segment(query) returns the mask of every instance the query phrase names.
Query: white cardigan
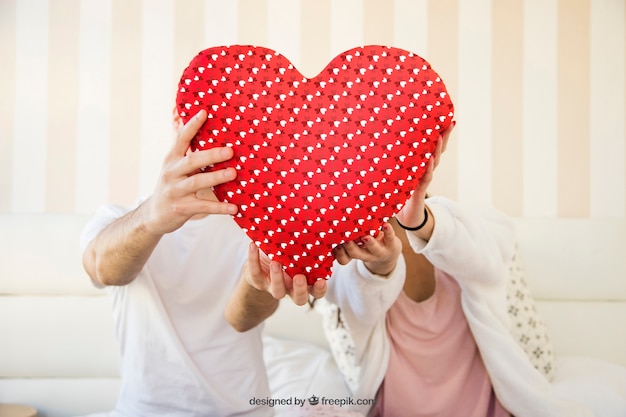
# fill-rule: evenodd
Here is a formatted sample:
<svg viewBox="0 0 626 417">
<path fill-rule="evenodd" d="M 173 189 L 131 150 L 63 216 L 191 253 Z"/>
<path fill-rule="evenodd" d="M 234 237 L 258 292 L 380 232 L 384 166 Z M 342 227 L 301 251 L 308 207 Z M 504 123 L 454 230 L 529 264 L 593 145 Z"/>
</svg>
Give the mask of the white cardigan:
<svg viewBox="0 0 626 417">
<path fill-rule="evenodd" d="M 509 333 L 509 319 L 506 309 L 506 281 L 508 265 L 515 251 L 515 236 L 512 222 L 499 212 L 476 213 L 442 197 L 434 197 L 426 200 L 435 220 L 435 227 L 430 240 L 426 242 L 407 232 L 411 245 L 415 252 L 425 255 L 434 266 L 455 278 L 461 287 L 462 307 L 492 382 L 494 390 L 501 404 L 515 417 L 578 417 L 594 415 L 585 406 L 560 397 L 557 391 L 540 372 L 534 368 L 523 350 Z M 349 365 L 338 359 L 339 366 L 345 374 L 351 374 L 355 377 L 348 382 L 355 398 L 374 398 L 387 370 L 390 348 L 385 325 L 386 313 L 402 290 L 405 277 L 405 263 L 401 257 L 394 272 L 386 278 L 371 274 L 360 260 L 341 267 L 337 262 L 333 268 L 333 276 L 328 282 L 327 300 L 340 308 L 354 345 L 354 354 Z M 357 405 L 356 410 L 366 414 L 369 407 Z M 334 347 L 334 354 L 342 354 Z"/>
</svg>

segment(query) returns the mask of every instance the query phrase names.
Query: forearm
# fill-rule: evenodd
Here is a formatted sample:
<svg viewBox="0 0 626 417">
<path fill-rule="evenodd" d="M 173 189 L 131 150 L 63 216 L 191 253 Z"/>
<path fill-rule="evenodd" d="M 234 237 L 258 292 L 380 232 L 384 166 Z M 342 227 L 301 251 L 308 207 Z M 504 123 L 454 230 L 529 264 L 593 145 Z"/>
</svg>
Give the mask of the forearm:
<svg viewBox="0 0 626 417">
<path fill-rule="evenodd" d="M 117 219 L 102 230 L 88 245 L 83 255 L 83 266 L 96 285 L 125 285 L 133 281 L 148 259 L 161 238 L 163 234 L 156 234 L 148 230 L 144 216 L 145 206 L 143 203 L 136 209 Z"/>
<path fill-rule="evenodd" d="M 334 264 L 332 277 L 328 280 L 328 290 L 326 297 L 329 301 L 348 311 L 363 325 L 368 326 L 382 317 L 396 300 L 402 288 L 406 278 L 406 266 L 404 257 L 400 256 L 392 273 L 384 277 L 373 274 L 369 271 L 362 261 L 356 261 L 346 265 Z"/>
<path fill-rule="evenodd" d="M 425 255 L 434 266 L 458 278 L 467 278 L 491 281 L 501 278 L 503 268 L 512 256 L 514 248 L 515 238 L 514 228 L 510 220 L 504 214 L 494 211 L 485 211 L 478 213 L 465 208 L 450 200 L 438 197 L 429 200 L 432 217 L 436 219 L 436 224 L 431 236 L 427 239 L 414 233 L 406 232 L 413 251 Z"/>
<path fill-rule="evenodd" d="M 230 298 L 225 310 L 225 318 L 234 329 L 240 332 L 245 332 L 257 326 L 274 313 L 278 307 L 279 301 L 266 291 L 258 290 L 250 285 L 245 279 L 241 279 L 237 285 Z"/>
</svg>

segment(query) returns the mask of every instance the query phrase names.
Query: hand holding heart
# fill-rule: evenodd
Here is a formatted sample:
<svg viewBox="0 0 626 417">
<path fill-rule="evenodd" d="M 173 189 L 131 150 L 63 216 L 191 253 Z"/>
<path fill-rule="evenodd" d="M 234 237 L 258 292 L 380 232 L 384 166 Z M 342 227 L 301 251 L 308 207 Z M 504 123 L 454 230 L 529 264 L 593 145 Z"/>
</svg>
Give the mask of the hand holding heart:
<svg viewBox="0 0 626 417">
<path fill-rule="evenodd" d="M 305 305 L 309 300 L 309 294 L 315 298 L 319 298 L 324 296 L 326 292 L 326 285 L 324 280 L 317 280 L 313 285 L 308 285 L 306 277 L 301 274 L 291 277 L 284 272 L 280 263 L 274 260 L 270 260 L 266 255 L 261 253 L 254 243 L 251 243 L 249 248 L 248 261 L 244 268 L 244 279 L 250 286 L 259 291 L 268 292 L 276 301 L 288 295 L 296 305 Z"/>
<path fill-rule="evenodd" d="M 408 227 L 414 227 L 421 224 L 424 220 L 425 201 L 427 190 L 433 178 L 434 171 L 440 162 L 441 156 L 447 147 L 448 141 L 456 122 L 452 122 L 441 135 L 438 141 L 433 157 L 428 163 L 428 167 L 426 171 L 412 195 L 407 201 L 403 207 L 396 216 L 399 221 L 404 225 Z M 429 239 L 432 232 L 434 222 L 430 222 L 423 227 L 417 234 L 424 239 Z"/>
<path fill-rule="evenodd" d="M 233 158 L 221 163 L 207 164 L 208 172 L 216 172 L 227 167 L 236 169 L 237 180 L 216 185 L 213 189 L 218 200 L 235 204 L 239 209 L 234 219 L 263 252 L 283 264 L 289 277 L 303 272 L 312 284 L 316 278 L 328 278 L 333 260 L 332 251 L 336 245 L 375 233 L 386 221 L 401 209 L 426 171 L 428 161 L 435 148 L 438 135 L 452 122 L 453 106 L 442 81 L 426 61 L 414 54 L 400 49 L 378 46 L 355 48 L 339 55 L 315 78 L 304 78 L 284 56 L 266 48 L 249 46 L 212 47 L 199 53 L 184 71 L 179 84 L 177 107 L 183 120 L 187 121 L 201 109 L 207 110 L 207 121 L 198 131 L 192 143 L 194 151 L 226 146 L 233 149 Z"/>
<path fill-rule="evenodd" d="M 340 264 L 344 265 L 355 259 L 362 260 L 367 268 L 374 274 L 386 276 L 395 268 L 398 258 L 402 250 L 402 244 L 390 224 L 384 223 L 381 233 L 374 237 L 366 236 L 357 243 L 353 241 L 336 246 L 333 251 L 335 257 Z M 455 125 L 454 121 L 443 133 L 438 141 L 434 156 L 429 160 L 427 171 L 422 177 L 411 197 L 396 216 L 403 225 L 419 225 L 424 221 L 424 215 L 426 192 L 433 178 L 433 174 L 440 161 L 441 156 L 446 148 L 449 137 Z M 417 233 L 423 239 L 428 240 L 432 233 L 434 221 L 429 221 Z"/>
<path fill-rule="evenodd" d="M 202 110 L 179 130 L 177 139 L 165 158 L 159 180 L 153 193 L 143 206 L 147 229 L 154 234 L 163 234 L 171 232 L 179 228 L 188 220 L 196 215 L 217 214 L 236 214 L 237 206 L 233 204 L 219 201 L 212 192 L 213 187 L 235 179 L 236 171 L 232 168 L 226 168 L 209 172 L 201 172 L 201 168 L 229 160 L 233 155 L 232 149 L 224 147 L 218 147 L 199 152 L 188 152 L 191 141 L 206 120 L 206 112 Z"/>
</svg>

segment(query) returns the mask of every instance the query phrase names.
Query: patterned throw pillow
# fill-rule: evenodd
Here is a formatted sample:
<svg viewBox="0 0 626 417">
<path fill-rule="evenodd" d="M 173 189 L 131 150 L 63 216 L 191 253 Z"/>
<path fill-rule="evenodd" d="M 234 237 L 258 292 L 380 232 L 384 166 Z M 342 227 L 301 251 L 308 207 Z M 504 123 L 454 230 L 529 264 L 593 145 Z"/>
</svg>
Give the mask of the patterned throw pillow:
<svg viewBox="0 0 626 417">
<path fill-rule="evenodd" d="M 548 380 L 552 381 L 555 371 L 555 360 L 553 346 L 545 323 L 539 314 L 536 305 L 526 281 L 523 266 L 517 250 L 510 264 L 510 274 L 507 289 L 507 299 L 508 311 L 511 322 L 511 333 L 520 346 L 524 349 L 530 361 L 537 370 L 546 376 Z"/>
<path fill-rule="evenodd" d="M 342 373 L 349 388 L 352 393 L 356 392 L 360 378 L 360 368 L 357 363 L 355 354 L 356 350 L 355 345 L 346 321 L 337 305 L 331 303 L 324 298 L 316 299 L 314 307 L 317 312 L 321 314 L 323 329 L 330 346 L 331 352 L 339 369 Z"/>
</svg>

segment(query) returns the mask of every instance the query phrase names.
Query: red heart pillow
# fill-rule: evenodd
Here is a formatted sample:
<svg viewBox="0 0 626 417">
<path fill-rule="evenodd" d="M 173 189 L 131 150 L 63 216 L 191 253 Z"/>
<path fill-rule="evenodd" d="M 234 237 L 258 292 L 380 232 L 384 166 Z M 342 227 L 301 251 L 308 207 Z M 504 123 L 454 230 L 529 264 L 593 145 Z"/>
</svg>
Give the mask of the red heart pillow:
<svg viewBox="0 0 626 417">
<path fill-rule="evenodd" d="M 268 48 L 238 45 L 209 48 L 199 53 L 184 71 L 179 84 L 177 103 L 180 116 L 186 122 L 201 109 L 207 109 L 208 119 L 192 142 L 192 150 L 223 146 L 233 146 L 235 158 L 214 168 L 235 167 L 239 173 L 235 181 L 215 187 L 216 197 L 240 206 L 235 221 L 263 251 L 283 264 L 288 274 L 305 273 L 309 281 L 330 276 L 333 246 L 377 230 L 403 206 L 425 171 L 427 161 L 434 150 L 439 133 L 449 125 L 453 116 L 453 105 L 441 79 L 425 60 L 408 51 L 384 46 L 370 46 L 354 48 L 335 57 L 317 77 L 307 79 L 282 55 Z"/>
</svg>

